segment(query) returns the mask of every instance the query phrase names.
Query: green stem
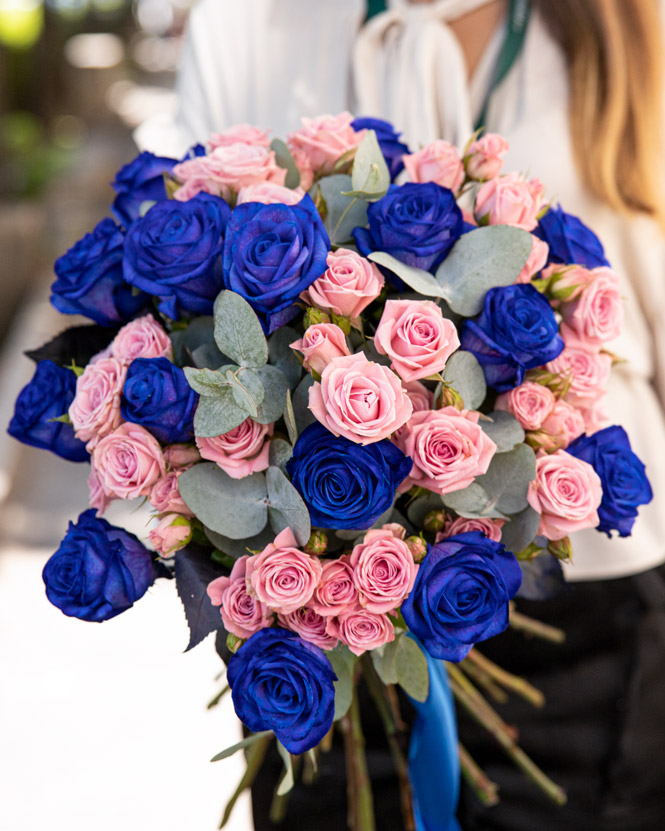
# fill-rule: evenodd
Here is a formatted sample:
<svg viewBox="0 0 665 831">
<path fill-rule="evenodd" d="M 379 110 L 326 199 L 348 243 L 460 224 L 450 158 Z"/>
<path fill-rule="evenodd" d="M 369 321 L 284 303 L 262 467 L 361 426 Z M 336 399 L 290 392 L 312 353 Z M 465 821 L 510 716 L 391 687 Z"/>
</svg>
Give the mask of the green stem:
<svg viewBox="0 0 665 831">
<path fill-rule="evenodd" d="M 230 816 L 237 799 L 244 790 L 251 787 L 260 769 L 265 757 L 270 742 L 273 738 L 272 733 L 263 737 L 256 739 L 248 748 L 246 752 L 246 759 L 247 767 L 233 795 L 227 804 L 224 813 L 220 822 L 219 829 L 222 829 L 226 824 Z"/>
<path fill-rule="evenodd" d="M 498 685 L 483 669 L 471 662 L 465 659 L 459 665 L 469 677 L 475 681 L 496 703 L 506 703 L 508 699 L 507 693 L 502 689 Z"/>
<path fill-rule="evenodd" d="M 461 743 L 459 743 L 459 753 L 460 765 L 462 774 L 467 782 L 474 791 L 477 797 L 482 804 L 488 806 L 496 805 L 499 801 L 498 791 L 499 787 L 496 783 L 489 779 L 482 769 L 478 765 Z"/>
<path fill-rule="evenodd" d="M 342 718 L 340 723 L 344 738 L 347 769 L 347 787 L 349 799 L 349 807 L 348 824 L 351 831 L 376 831 L 373 800 L 365 753 L 365 745 L 360 716 L 360 707 L 357 692 L 357 687 L 354 687 L 351 705 L 347 714 Z"/>
<path fill-rule="evenodd" d="M 536 707 L 542 707 L 545 703 L 545 698 L 542 692 L 530 684 L 526 679 L 508 672 L 484 656 L 474 648 L 470 651 L 468 658 L 477 668 L 483 671 L 504 687 L 516 693 Z"/>
<path fill-rule="evenodd" d="M 219 704 L 223 697 L 230 689 L 229 685 L 227 685 L 220 690 L 220 691 L 207 705 L 208 710 L 212 709 Z"/>
<path fill-rule="evenodd" d="M 549 625 L 518 612 L 511 605 L 510 618 L 510 626 L 526 633 L 554 643 L 563 643 L 566 637 L 564 631 L 558 628 Z"/>
</svg>

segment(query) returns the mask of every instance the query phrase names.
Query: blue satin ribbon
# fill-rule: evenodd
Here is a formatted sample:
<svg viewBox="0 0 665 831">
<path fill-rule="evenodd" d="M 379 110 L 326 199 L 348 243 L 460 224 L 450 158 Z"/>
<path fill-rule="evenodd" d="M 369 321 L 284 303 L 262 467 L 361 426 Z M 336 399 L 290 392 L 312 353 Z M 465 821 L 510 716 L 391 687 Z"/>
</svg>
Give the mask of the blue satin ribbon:
<svg viewBox="0 0 665 831">
<path fill-rule="evenodd" d="M 412 786 L 415 819 L 417 831 L 461 831 L 456 816 L 460 784 L 460 771 L 455 710 L 453 698 L 449 686 L 444 662 L 433 658 L 424 650 L 427 658 L 430 682 L 428 698 L 423 704 L 411 699 L 416 711 L 416 718 L 412 729 L 408 756 L 409 774 Z"/>
</svg>

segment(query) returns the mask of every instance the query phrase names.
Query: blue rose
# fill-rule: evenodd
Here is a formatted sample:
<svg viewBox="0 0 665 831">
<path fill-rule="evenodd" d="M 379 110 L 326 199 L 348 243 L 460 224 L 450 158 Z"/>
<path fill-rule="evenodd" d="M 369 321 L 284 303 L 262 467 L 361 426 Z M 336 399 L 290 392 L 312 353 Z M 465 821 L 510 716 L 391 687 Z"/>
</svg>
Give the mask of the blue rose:
<svg viewBox="0 0 665 831">
<path fill-rule="evenodd" d="M 601 480 L 603 492 L 603 498 L 598 511 L 600 522 L 596 529 L 605 532 L 610 538 L 612 529 L 618 531 L 621 537 L 630 536 L 638 511 L 638 506 L 649 503 L 654 496 L 646 473 L 645 466 L 632 450 L 628 436 L 621 426 L 612 426 L 597 432 L 590 436 L 584 435 L 572 442 L 567 449 L 570 454 L 592 465 Z"/>
<path fill-rule="evenodd" d="M 375 131 L 379 146 L 387 164 L 392 180 L 405 168 L 401 158 L 405 154 L 409 154 L 410 150 L 406 144 L 400 141 L 401 133 L 395 130 L 394 126 L 388 121 L 382 119 L 366 117 L 360 117 L 351 122 L 351 126 L 356 132 L 366 129 L 370 129 Z"/>
<path fill-rule="evenodd" d="M 167 199 L 167 195 L 164 181 L 164 174 L 170 172 L 178 162 L 176 159 L 157 156 L 145 150 L 137 156 L 133 161 L 123 166 L 117 173 L 112 185 L 117 195 L 111 207 L 118 220 L 128 226 L 140 216 L 141 205 L 147 201 L 159 202 Z"/>
<path fill-rule="evenodd" d="M 194 435 L 193 416 L 198 397 L 189 385 L 183 370 L 164 357 L 157 358 L 139 358 L 134 360 L 129 367 L 123 389 L 121 401 L 121 414 L 125 420 L 142 426 L 154 435 L 162 444 L 167 444 L 191 441 Z"/>
<path fill-rule="evenodd" d="M 10 422 L 8 429 L 9 434 L 24 444 L 48 450 L 65 459 L 76 462 L 89 461 L 89 456 L 84 443 L 75 437 L 73 427 L 69 424 L 51 420 L 67 413 L 75 395 L 76 383 L 76 376 L 71 370 L 61 367 L 49 360 L 43 360 L 38 363 L 32 379 L 21 391 L 16 401 L 14 415 Z"/>
<path fill-rule="evenodd" d="M 603 246 L 597 236 L 576 216 L 564 212 L 560 206 L 550 208 L 542 218 L 533 233 L 549 245 L 548 263 L 578 264 L 590 268 L 601 266 L 609 266 L 609 262 L 605 257 Z"/>
<path fill-rule="evenodd" d="M 127 233 L 123 262 L 124 276 L 128 283 L 150 294 L 160 297 L 159 310 L 173 319 L 178 318 L 179 309 L 201 315 L 212 314 L 214 299 L 222 288 L 221 259 L 225 232 L 231 211 L 227 203 L 219 197 L 201 193 L 188 201 L 166 200 L 151 207 L 144 216 L 133 223 Z"/>
<path fill-rule="evenodd" d="M 60 312 L 66 314 L 81 314 L 104 326 L 112 326 L 129 320 L 145 307 L 147 298 L 144 294 L 135 294 L 124 278 L 122 266 L 123 248 L 125 239 L 123 231 L 110 218 L 104 218 L 91 233 L 87 234 L 54 263 L 56 279 L 52 286 L 51 304 Z"/>
<path fill-rule="evenodd" d="M 42 572 L 48 599 L 66 615 L 88 621 L 101 622 L 116 616 L 130 607 L 143 596 L 153 581 L 152 555 L 135 536 L 95 516 L 95 511 L 91 508 L 80 515 L 76 524 L 70 522 L 68 530 L 58 549 L 47 562 Z"/>
<path fill-rule="evenodd" d="M 300 293 L 324 272 L 330 247 L 329 238 L 314 204 L 308 195 L 293 207 L 282 204 L 266 205 L 254 202 L 244 203 L 235 208 L 228 226 L 224 251 L 224 285 L 247 300 L 257 314 L 266 333 L 271 333 L 298 314 L 298 307 L 294 304 Z"/>
<path fill-rule="evenodd" d="M 541 366 L 557 357 L 564 348 L 564 343 L 559 333 L 557 321 L 548 301 L 530 284 L 518 284 L 510 286 L 490 289 L 485 296 L 483 311 L 475 320 L 467 320 L 462 331 L 461 344 L 463 349 L 473 353 L 483 368 L 487 385 L 501 392 L 506 391 L 522 383 L 526 370 Z"/>
<path fill-rule="evenodd" d="M 269 628 L 255 633 L 229 660 L 227 674 L 236 713 L 242 722 L 253 732 L 271 730 L 290 753 L 299 754 L 318 745 L 331 727 L 334 713 L 334 681 L 338 680 L 330 663 L 321 649 L 299 638 L 295 633 L 283 629 Z"/>
<path fill-rule="evenodd" d="M 497 635 L 507 627 L 509 616 L 509 601 L 521 586 L 522 576 L 519 564 L 512 552 L 506 550 L 503 544 L 491 540 L 478 531 L 454 535 L 431 547 L 418 571 L 414 588 L 401 606 L 402 615 L 409 628 L 433 657 L 456 662 L 463 660 L 475 643 Z"/>
<path fill-rule="evenodd" d="M 368 229 L 356 228 L 353 233 L 359 252 L 365 256 L 375 251 L 385 251 L 408 265 L 430 271 L 439 266 L 463 231 L 463 218 L 452 191 L 433 183 L 420 184 L 408 183 L 400 186 L 391 185 L 384 197 L 368 206 Z M 394 275 L 389 276 L 394 282 Z"/>
<path fill-rule="evenodd" d="M 336 437 L 317 422 L 308 426 L 299 436 L 291 458 L 287 464 L 287 471 L 306 504 L 313 525 L 322 528 L 357 529 L 369 528 L 392 504 L 397 488 L 408 475 L 412 466 L 411 460 L 389 441 L 384 440 L 363 446 L 342 437 Z"/>
</svg>

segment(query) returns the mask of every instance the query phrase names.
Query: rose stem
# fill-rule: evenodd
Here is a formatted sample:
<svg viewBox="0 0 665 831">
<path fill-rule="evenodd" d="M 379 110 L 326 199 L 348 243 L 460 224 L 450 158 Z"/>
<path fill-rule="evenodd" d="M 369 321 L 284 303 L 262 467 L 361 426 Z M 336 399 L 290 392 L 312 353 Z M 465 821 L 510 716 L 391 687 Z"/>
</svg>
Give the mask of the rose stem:
<svg viewBox="0 0 665 831">
<path fill-rule="evenodd" d="M 227 804 L 219 826 L 217 828 L 221 829 L 225 826 L 230 816 L 237 799 L 244 790 L 251 787 L 260 769 L 265 757 L 269 744 L 273 737 L 272 735 L 268 735 L 255 740 L 247 749 L 245 754 L 247 766 L 235 792 Z"/>
<path fill-rule="evenodd" d="M 470 755 L 463 745 L 459 742 L 459 756 L 462 775 L 473 790 L 479 800 L 483 805 L 490 806 L 496 805 L 500 801 L 498 796 L 499 786 L 489 778 Z"/>
<path fill-rule="evenodd" d="M 394 685 L 390 685 L 385 687 L 387 697 L 395 724 L 398 731 L 402 732 L 407 730 L 407 725 L 402 718 L 400 710 L 398 696 Z"/>
<path fill-rule="evenodd" d="M 349 812 L 348 823 L 351 831 L 376 831 L 371 785 L 368 773 L 364 747 L 365 743 L 360 718 L 360 709 L 357 691 L 355 685 L 349 712 L 341 719 L 340 723 L 344 738 L 345 749 L 347 764 L 347 785 L 349 800 Z"/>
<path fill-rule="evenodd" d="M 319 750 L 324 753 L 330 752 L 332 748 L 334 733 L 334 726 L 332 726 L 328 732 L 321 741 L 319 745 Z"/>
<path fill-rule="evenodd" d="M 561 805 L 565 804 L 567 800 L 565 792 L 557 785 L 530 759 L 505 730 L 500 727 L 502 721 L 489 705 L 485 707 L 478 707 L 475 698 L 457 681 L 458 677 L 463 675 L 457 667 L 447 664 L 450 677 L 450 687 L 455 697 L 473 718 L 494 736 L 507 754 L 520 769 L 555 803 Z"/>
<path fill-rule="evenodd" d="M 224 696 L 231 689 L 227 683 L 220 691 L 207 705 L 208 710 L 212 709 L 218 705 Z"/>
<path fill-rule="evenodd" d="M 362 660 L 363 674 L 382 721 L 397 774 L 398 778 L 402 812 L 405 831 L 415 831 L 416 827 L 413 811 L 411 785 L 408 770 L 408 764 L 400 747 L 397 736 L 398 728 L 392 710 L 392 703 L 389 698 L 389 690 L 392 688 L 383 684 L 376 671 L 368 654 Z"/>
<path fill-rule="evenodd" d="M 541 622 L 516 611 L 511 603 L 510 614 L 510 626 L 531 635 L 556 643 L 563 643 L 566 637 L 565 632 L 560 629 Z"/>
<path fill-rule="evenodd" d="M 477 712 L 482 712 L 485 718 L 493 723 L 495 729 L 501 732 L 514 743 L 518 740 L 518 732 L 515 727 L 506 723 L 487 701 L 472 683 L 468 679 L 457 665 L 446 662 L 446 667 L 450 679 L 455 681 L 457 685 L 468 697 L 473 704 Z"/>
<path fill-rule="evenodd" d="M 274 793 L 269 813 L 269 818 L 272 823 L 281 823 L 285 818 L 292 790 L 280 795 L 277 794 L 278 785 Z M 297 777 L 302 757 L 300 756 L 293 756 L 292 761 L 294 772 L 294 778 Z"/>
<path fill-rule="evenodd" d="M 506 692 L 498 686 L 489 674 L 485 670 L 466 659 L 459 664 L 460 668 L 490 695 L 492 699 L 498 703 L 504 703 L 508 701 L 508 696 Z"/>
<path fill-rule="evenodd" d="M 545 703 L 545 698 L 542 692 L 529 683 L 526 679 L 513 674 L 503 669 L 487 658 L 474 648 L 469 652 L 468 659 L 477 667 L 485 672 L 506 688 L 513 691 L 532 704 L 536 707 L 542 707 Z"/>
</svg>

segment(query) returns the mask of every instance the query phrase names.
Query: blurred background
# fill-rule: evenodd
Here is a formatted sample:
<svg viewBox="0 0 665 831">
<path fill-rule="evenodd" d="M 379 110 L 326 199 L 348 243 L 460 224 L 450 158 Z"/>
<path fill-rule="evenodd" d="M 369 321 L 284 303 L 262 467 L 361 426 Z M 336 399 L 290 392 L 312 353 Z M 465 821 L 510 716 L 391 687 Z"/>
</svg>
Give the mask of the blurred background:
<svg viewBox="0 0 665 831">
<path fill-rule="evenodd" d="M 87 505 L 87 465 L 76 465 L 13 441 L 5 432 L 16 396 L 34 370 L 22 350 L 38 346 L 77 320 L 58 315 L 48 303 L 53 261 L 109 213 L 114 173 L 137 154 L 131 132 L 147 118 L 169 117 L 174 101 L 172 90 L 182 34 L 192 0 L 0 0 L 0 529 L 0 824 L 6 831 L 35 831 L 40 828 L 109 831 L 119 828 L 204 831 L 217 827 L 222 808 L 243 773 L 240 757 L 211 766 L 208 758 L 240 737 L 229 697 L 209 712 L 205 705 L 225 683 L 217 677 L 222 667 L 210 639 L 186 656 L 181 653 L 187 642 L 186 622 L 173 585 L 161 580 L 137 606 L 101 627 L 66 618 L 46 601 L 40 570 L 63 536 L 67 526 Z M 145 515 L 131 506 L 107 518 L 145 537 Z M 228 828 L 237 831 L 251 829 L 248 802 L 242 799 Z"/>
</svg>

